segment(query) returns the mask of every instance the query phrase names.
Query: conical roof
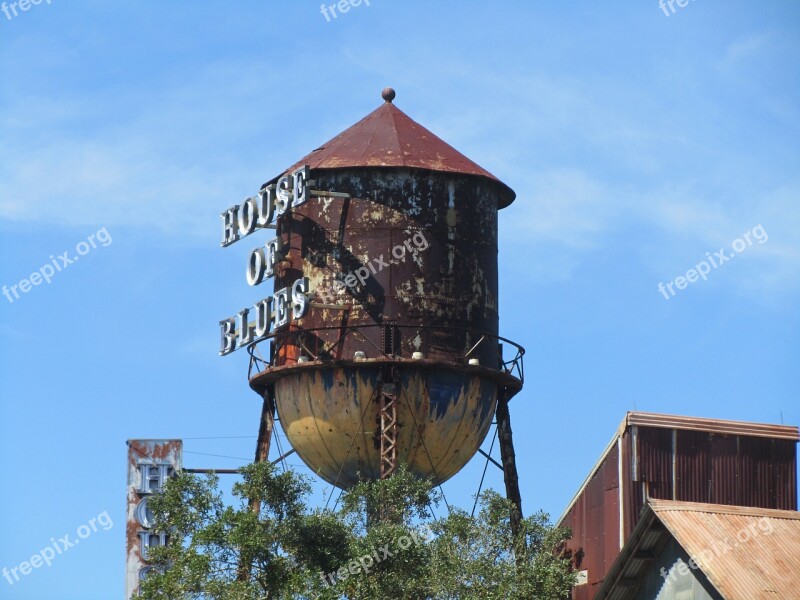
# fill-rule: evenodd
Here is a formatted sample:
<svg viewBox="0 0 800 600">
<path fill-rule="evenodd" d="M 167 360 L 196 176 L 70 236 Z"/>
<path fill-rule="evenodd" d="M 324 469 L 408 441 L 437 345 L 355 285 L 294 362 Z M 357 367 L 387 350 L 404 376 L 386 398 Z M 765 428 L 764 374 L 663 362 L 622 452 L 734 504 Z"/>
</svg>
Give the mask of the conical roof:
<svg viewBox="0 0 800 600">
<path fill-rule="evenodd" d="M 312 169 L 333 169 L 363 167 L 413 168 L 478 176 L 491 180 L 498 185 L 500 198 L 499 209 L 507 206 L 516 198 L 513 190 L 488 171 L 481 167 L 404 113 L 392 103 L 396 93 L 390 87 L 382 92 L 385 102 L 370 114 L 301 159 L 285 172 L 307 165 Z"/>
</svg>

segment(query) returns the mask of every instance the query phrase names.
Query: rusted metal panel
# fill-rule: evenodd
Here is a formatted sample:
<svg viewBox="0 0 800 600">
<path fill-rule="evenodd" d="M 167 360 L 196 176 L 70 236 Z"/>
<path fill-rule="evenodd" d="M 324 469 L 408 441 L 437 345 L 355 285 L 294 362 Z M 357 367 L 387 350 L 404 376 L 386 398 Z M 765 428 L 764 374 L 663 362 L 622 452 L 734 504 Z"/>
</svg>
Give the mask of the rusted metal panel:
<svg viewBox="0 0 800 600">
<path fill-rule="evenodd" d="M 619 534 L 619 516 L 620 500 L 618 488 L 613 488 L 604 491 L 604 499 L 603 536 L 602 540 L 603 550 L 603 565 L 601 582 L 604 578 L 620 551 Z"/>
<path fill-rule="evenodd" d="M 795 510 L 797 506 L 796 463 L 796 446 L 793 442 L 742 437 L 739 441 L 741 464 L 740 471 L 742 475 L 738 491 L 741 505 Z"/>
<path fill-rule="evenodd" d="M 359 478 L 380 479 L 380 438 L 379 434 L 380 405 L 374 393 L 378 385 L 380 368 L 374 364 L 354 367 L 332 367 L 322 370 L 296 370 L 276 381 L 277 410 L 288 439 L 299 455 L 319 476 L 338 487 L 348 487 L 358 482 Z M 397 368 L 397 451 L 399 463 L 406 463 L 414 472 L 433 476 L 437 483 L 445 481 L 461 469 L 474 454 L 488 431 L 495 407 L 497 388 L 492 382 L 478 377 L 435 369 L 428 370 L 417 367 Z"/>
<path fill-rule="evenodd" d="M 182 440 L 128 440 L 127 472 L 126 551 L 126 599 L 131 599 L 136 595 L 141 579 L 147 575 L 147 552 L 150 547 L 161 545 L 165 542 L 164 537 L 150 533 L 151 516 L 147 507 L 148 498 L 153 494 L 159 492 L 169 476 L 182 467 Z"/>
<path fill-rule="evenodd" d="M 676 480 L 679 484 L 675 499 L 687 501 L 787 509 L 796 509 L 796 487 L 795 482 L 796 446 L 795 442 L 783 439 L 771 440 L 767 438 L 735 435 L 725 435 L 682 430 L 677 432 Z"/>
<path fill-rule="evenodd" d="M 637 502 L 638 492 L 641 488 L 639 482 L 633 482 L 632 455 L 632 435 L 622 435 L 620 447 L 622 448 L 621 459 L 622 485 L 621 497 L 622 499 L 622 508 L 624 523 L 622 544 L 626 542 L 634 528 L 641 508 L 641 504 Z"/>
<path fill-rule="evenodd" d="M 672 475 L 672 434 L 671 430 L 645 427 L 640 426 L 638 432 L 638 446 L 637 450 L 638 462 L 637 468 L 640 474 L 640 479 L 645 482 L 645 492 L 649 497 L 656 498 L 672 499 L 673 480 Z"/>
<path fill-rule="evenodd" d="M 325 479 L 345 488 L 356 482 L 358 473 L 367 478 L 380 476 L 375 442 L 377 373 L 386 368 L 399 369 L 403 379 L 398 389 L 397 461 L 407 462 L 420 474 L 443 482 L 465 465 L 485 437 L 500 387 L 511 396 L 523 385 L 503 358 L 498 333 L 497 211 L 499 200 L 496 185 L 485 179 L 413 169 L 340 168 L 311 170 L 315 188 L 337 191 L 350 197 L 314 197 L 279 221 L 277 232 L 286 251 L 275 277 L 276 291 L 305 276 L 309 281 L 310 305 L 305 314 L 273 337 L 274 358 L 264 371 L 251 377 L 251 386 L 261 393 L 273 382 L 280 422 L 301 458 Z M 356 286 L 338 284 L 357 273 L 364 275 Z M 504 340 L 503 345 L 522 353 Z M 423 420 L 416 425 L 411 416 Z"/>
<path fill-rule="evenodd" d="M 675 496 L 652 496 L 663 499 L 673 499 L 700 502 L 709 502 L 711 493 L 711 460 L 709 439 L 709 434 L 705 432 L 680 430 L 676 432 L 677 444 L 677 450 L 675 458 L 677 490 Z M 662 432 L 667 430 L 653 430 Z"/>
<path fill-rule="evenodd" d="M 573 588 L 572 593 L 572 600 L 589 600 L 593 597 L 592 588 L 593 586 L 586 584 L 585 585 L 577 586 Z"/>
<path fill-rule="evenodd" d="M 797 492 L 796 445 L 792 442 L 780 440 L 774 440 L 773 445 L 773 463 L 775 467 L 775 500 L 774 507 L 779 509 L 796 510 L 798 506 Z"/>
<path fill-rule="evenodd" d="M 332 198 L 309 202 L 298 208 L 280 232 L 285 246 L 291 250 L 274 283 L 279 290 L 301 276 L 308 277 L 314 302 L 297 327 L 310 330 L 344 322 L 349 326 L 382 323 L 392 320 L 399 325 L 426 325 L 438 327 L 428 340 L 409 339 L 401 329 L 400 355 L 410 357 L 413 351 L 423 351 L 428 358 L 459 359 L 480 339 L 473 332 L 498 334 L 497 198 L 490 187 L 448 175 L 400 171 L 380 174 L 361 169 L 312 173 L 320 187 L 351 194 L 352 198 Z M 331 352 L 331 358 L 351 358 L 357 348 L 371 354 L 362 340 L 347 340 Z M 322 351 L 340 335 L 337 330 L 309 337 L 307 348 Z M 483 344 L 475 355 L 484 365 L 497 367 L 497 352 L 490 344 Z M 349 287 L 336 283 L 357 272 L 368 274 L 364 283 Z M 381 348 L 380 328 L 362 332 L 369 346 Z M 332 296 L 336 308 L 323 307 Z"/>
<path fill-rule="evenodd" d="M 744 460 L 743 471 L 743 478 L 740 489 L 743 503 L 759 506 L 768 506 L 771 494 L 771 445 L 770 440 L 755 438 L 741 438 L 740 443 Z"/>
<path fill-rule="evenodd" d="M 607 458 L 604 462 L 602 470 L 603 474 L 603 489 L 607 491 L 608 490 L 619 489 L 619 471 L 618 466 L 619 462 L 619 449 L 618 444 L 614 444 L 609 451 Z"/>
<path fill-rule="evenodd" d="M 585 562 L 588 573 L 588 581 L 590 585 L 602 581 L 604 574 L 604 533 L 603 522 L 605 513 L 602 501 L 603 493 L 601 481 L 594 480 L 586 491 L 592 496 L 599 497 L 599 502 L 589 502 L 586 508 L 587 543 L 585 547 Z"/>
<path fill-rule="evenodd" d="M 387 101 L 361 120 L 305 156 L 286 172 L 307 165 L 314 169 L 349 169 L 354 167 L 411 168 L 473 176 L 485 179 L 496 185 L 500 196 L 500 209 L 514 201 L 515 193 L 488 171 L 478 165 L 411 118 L 393 104 Z"/>
<path fill-rule="evenodd" d="M 743 503 L 739 496 L 737 488 L 741 479 L 739 471 L 739 436 L 714 434 L 709 434 L 710 453 L 711 459 L 710 470 L 710 495 L 708 501 L 715 504 L 738 505 Z M 679 495 L 676 500 L 682 500 Z"/>
<path fill-rule="evenodd" d="M 573 588 L 573 600 L 592 597 L 592 590 L 603 581 L 607 570 L 620 550 L 619 537 L 619 511 L 620 503 L 619 474 L 620 468 L 617 444 L 612 444 L 608 453 L 594 471 L 583 488 L 582 492 L 567 514 L 561 520 L 561 524 L 572 528 L 573 535 L 567 546 L 572 556 L 574 569 L 587 571 L 587 584 Z"/>
</svg>

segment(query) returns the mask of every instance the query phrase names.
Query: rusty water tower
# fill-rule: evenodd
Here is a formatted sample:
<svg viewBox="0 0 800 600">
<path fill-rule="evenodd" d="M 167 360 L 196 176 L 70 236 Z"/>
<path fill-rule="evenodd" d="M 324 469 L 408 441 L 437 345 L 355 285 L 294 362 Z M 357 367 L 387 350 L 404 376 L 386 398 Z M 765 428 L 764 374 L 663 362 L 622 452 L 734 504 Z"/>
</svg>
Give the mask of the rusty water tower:
<svg viewBox="0 0 800 600">
<path fill-rule="evenodd" d="M 265 399 L 256 459 L 267 460 L 275 410 L 291 446 L 312 471 L 335 486 L 346 489 L 360 479 L 387 478 L 399 464 L 408 464 L 412 471 L 440 483 L 455 475 L 475 455 L 496 417 L 508 497 L 520 505 L 507 401 L 523 387 L 522 347 L 498 335 L 498 210 L 510 205 L 516 195 L 509 187 L 403 113 L 393 103 L 395 91 L 387 87 L 380 107 L 264 185 L 261 194 L 282 187 L 292 193 L 285 177 L 302 168 L 310 198 L 276 219 L 275 291 L 292 287 L 292 282 L 305 281 L 307 305 L 301 315 L 248 345 L 250 356 L 249 385 Z"/>
</svg>

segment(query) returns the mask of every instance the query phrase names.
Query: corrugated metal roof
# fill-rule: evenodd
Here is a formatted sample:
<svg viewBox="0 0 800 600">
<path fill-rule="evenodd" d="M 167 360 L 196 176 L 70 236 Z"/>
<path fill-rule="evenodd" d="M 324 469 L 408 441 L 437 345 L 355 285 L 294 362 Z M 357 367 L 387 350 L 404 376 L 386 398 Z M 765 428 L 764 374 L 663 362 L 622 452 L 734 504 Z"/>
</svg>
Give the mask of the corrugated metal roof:
<svg viewBox="0 0 800 600">
<path fill-rule="evenodd" d="M 669 415 L 653 413 L 637 412 L 628 412 L 626 421 L 627 426 L 637 425 L 651 427 L 709 432 L 722 434 L 772 438 L 777 439 L 800 440 L 800 429 L 796 426 L 790 426 L 726 420 Z"/>
<path fill-rule="evenodd" d="M 313 169 L 332 169 L 370 167 L 414 168 L 478 176 L 494 181 L 500 189 L 500 208 L 507 206 L 516 198 L 513 190 L 488 171 L 481 167 L 409 117 L 392 103 L 394 91 L 388 88 L 383 93 L 385 103 L 358 122 L 301 159 L 285 172 L 289 172 L 306 165 Z"/>
<path fill-rule="evenodd" d="M 699 565 L 709 580 L 727 600 L 779 599 L 800 598 L 800 512 L 719 505 L 650 500 L 651 509 L 691 557 L 713 556 Z"/>
<path fill-rule="evenodd" d="M 636 581 L 641 581 L 651 567 L 654 556 L 664 547 L 666 535 L 671 535 L 696 562 L 707 578 L 727 600 L 782 600 L 800 597 L 800 512 L 651 499 L 640 521 L 597 594 L 596 599 L 627 600 L 637 592 Z"/>
</svg>

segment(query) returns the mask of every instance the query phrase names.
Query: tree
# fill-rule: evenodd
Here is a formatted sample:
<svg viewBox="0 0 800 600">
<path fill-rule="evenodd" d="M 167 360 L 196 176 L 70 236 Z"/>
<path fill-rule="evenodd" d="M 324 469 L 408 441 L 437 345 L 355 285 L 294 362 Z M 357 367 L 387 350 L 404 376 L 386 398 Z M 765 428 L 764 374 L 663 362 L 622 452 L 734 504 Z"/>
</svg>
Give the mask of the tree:
<svg viewBox="0 0 800 600">
<path fill-rule="evenodd" d="M 524 520 L 520 539 L 514 540 L 509 525 L 510 505 L 494 491 L 485 492 L 480 499 L 480 510 L 475 517 L 454 508 L 444 517 L 435 518 L 432 513 L 442 497 L 427 481 L 420 481 L 402 467 L 386 481 L 361 483 L 342 494 L 342 509 L 335 511 L 306 508 L 310 487 L 307 479 L 290 471 L 281 474 L 268 462 L 242 468 L 242 481 L 232 487 L 238 506 L 225 505 L 217 476 L 200 477 L 183 472 L 168 482 L 162 493 L 149 501 L 156 522 L 155 531 L 169 533 L 168 546 L 152 549 L 149 556 L 154 568 L 142 586 L 141 597 L 147 600 L 282 600 L 286 599 L 367 600 L 400 598 L 412 600 L 545 599 L 564 598 L 574 580 L 568 560 L 557 553 L 570 532 L 550 525 L 546 514 L 540 513 Z M 250 506 L 251 498 L 259 508 L 257 514 Z"/>
</svg>

